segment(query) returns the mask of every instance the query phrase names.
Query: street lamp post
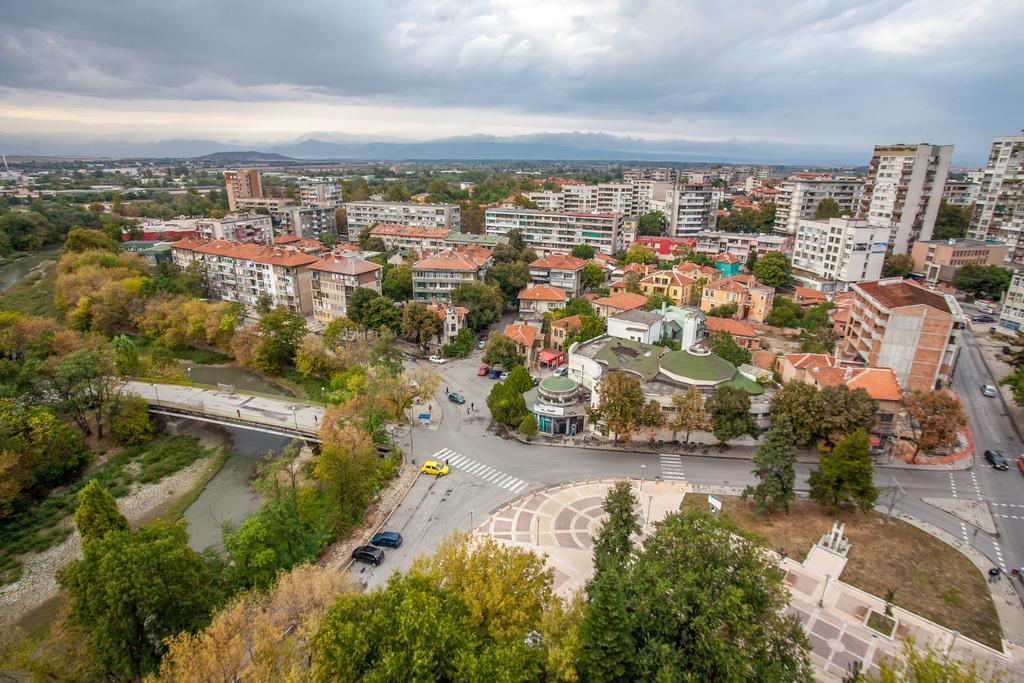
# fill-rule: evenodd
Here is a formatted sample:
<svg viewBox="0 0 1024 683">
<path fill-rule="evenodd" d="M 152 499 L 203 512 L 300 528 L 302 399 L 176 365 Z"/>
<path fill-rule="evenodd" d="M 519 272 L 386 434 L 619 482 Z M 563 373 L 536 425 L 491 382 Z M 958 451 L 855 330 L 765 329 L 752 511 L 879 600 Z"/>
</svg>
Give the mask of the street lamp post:
<svg viewBox="0 0 1024 683">
<path fill-rule="evenodd" d="M 469 507 L 470 523 L 471 521 L 470 528 L 470 533 L 472 533 L 474 527 L 473 526 L 473 509 Z"/>
<path fill-rule="evenodd" d="M 321 386 L 321 390 L 322 400 L 324 404 L 325 410 L 327 406 L 327 401 L 325 392 L 326 388 Z"/>
<path fill-rule="evenodd" d="M 653 496 L 649 494 L 649 499 L 645 524 L 649 524 L 650 518 L 651 504 L 652 506 Z"/>
<path fill-rule="evenodd" d="M 151 383 L 150 386 L 153 387 L 158 407 L 161 407 L 161 405 L 158 393 L 157 386 L 155 383 Z"/>
<path fill-rule="evenodd" d="M 194 388 L 194 382 L 191 375 L 191 367 L 187 367 L 186 369 L 187 375 L 190 383 Z"/>
<path fill-rule="evenodd" d="M 292 405 L 291 408 L 295 428 L 298 432 L 297 415 L 296 410 L 296 406 Z"/>
</svg>

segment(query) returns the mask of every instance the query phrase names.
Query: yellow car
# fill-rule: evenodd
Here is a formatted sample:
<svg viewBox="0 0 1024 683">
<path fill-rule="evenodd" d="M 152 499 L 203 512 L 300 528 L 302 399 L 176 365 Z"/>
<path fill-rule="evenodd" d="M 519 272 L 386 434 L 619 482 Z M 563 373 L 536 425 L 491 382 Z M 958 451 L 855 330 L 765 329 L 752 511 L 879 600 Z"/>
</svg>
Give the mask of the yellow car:
<svg viewBox="0 0 1024 683">
<path fill-rule="evenodd" d="M 447 464 L 443 464 L 437 461 L 425 461 L 421 468 L 421 472 L 426 474 L 438 476 L 447 475 L 449 472 L 449 467 Z"/>
</svg>

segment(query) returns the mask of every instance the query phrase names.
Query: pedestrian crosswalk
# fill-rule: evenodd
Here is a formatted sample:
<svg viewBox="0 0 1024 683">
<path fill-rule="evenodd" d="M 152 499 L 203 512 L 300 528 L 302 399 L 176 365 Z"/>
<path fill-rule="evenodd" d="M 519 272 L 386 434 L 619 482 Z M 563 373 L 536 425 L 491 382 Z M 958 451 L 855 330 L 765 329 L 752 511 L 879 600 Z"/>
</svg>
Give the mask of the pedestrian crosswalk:
<svg viewBox="0 0 1024 683">
<path fill-rule="evenodd" d="M 457 469 L 480 479 L 486 482 L 515 493 L 520 493 L 529 487 L 530 483 L 472 459 L 451 449 L 444 448 L 429 457 L 434 460 L 443 461 L 447 460 L 449 465 L 453 470 Z"/>
<path fill-rule="evenodd" d="M 660 455 L 660 461 L 662 473 L 662 478 L 666 480 L 685 480 L 685 474 L 683 468 L 681 455 L 664 453 Z"/>
</svg>

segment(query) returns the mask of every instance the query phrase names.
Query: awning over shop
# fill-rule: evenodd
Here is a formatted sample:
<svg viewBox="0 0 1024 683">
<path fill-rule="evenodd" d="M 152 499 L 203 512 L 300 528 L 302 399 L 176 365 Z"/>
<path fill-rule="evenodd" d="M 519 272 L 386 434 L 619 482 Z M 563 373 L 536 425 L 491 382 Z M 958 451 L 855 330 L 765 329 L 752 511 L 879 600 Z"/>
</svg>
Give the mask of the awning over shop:
<svg viewBox="0 0 1024 683">
<path fill-rule="evenodd" d="M 564 364 L 565 353 L 554 349 L 545 349 L 540 352 L 539 356 L 539 360 L 542 365 L 549 366 L 558 366 Z"/>
<path fill-rule="evenodd" d="M 881 442 L 879 437 L 872 435 L 869 440 L 872 447 L 877 447 L 879 446 Z"/>
</svg>

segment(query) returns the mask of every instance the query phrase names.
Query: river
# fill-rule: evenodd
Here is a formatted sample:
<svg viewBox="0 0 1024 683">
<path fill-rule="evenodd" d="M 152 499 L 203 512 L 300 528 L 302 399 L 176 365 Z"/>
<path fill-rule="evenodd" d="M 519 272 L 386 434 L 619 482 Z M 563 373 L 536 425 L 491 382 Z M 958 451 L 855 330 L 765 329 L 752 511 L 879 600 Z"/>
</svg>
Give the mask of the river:
<svg viewBox="0 0 1024 683">
<path fill-rule="evenodd" d="M 27 275 L 43 261 L 54 260 L 60 248 L 52 248 L 23 257 L 0 267 L 0 293 L 4 292 L 20 279 Z"/>
<path fill-rule="evenodd" d="M 289 439 L 232 427 L 233 449 L 222 468 L 210 481 L 194 502 L 186 509 L 184 516 L 188 523 L 191 548 L 200 551 L 211 546 L 220 549 L 222 538 L 222 523 L 227 520 L 236 526 L 260 507 L 262 500 L 251 485 L 258 464 L 268 452 L 280 452 L 289 443 Z M 241 367 L 233 366 L 207 366 L 186 364 L 191 380 L 203 384 L 233 384 L 238 390 L 290 396 L 286 390 Z"/>
</svg>

